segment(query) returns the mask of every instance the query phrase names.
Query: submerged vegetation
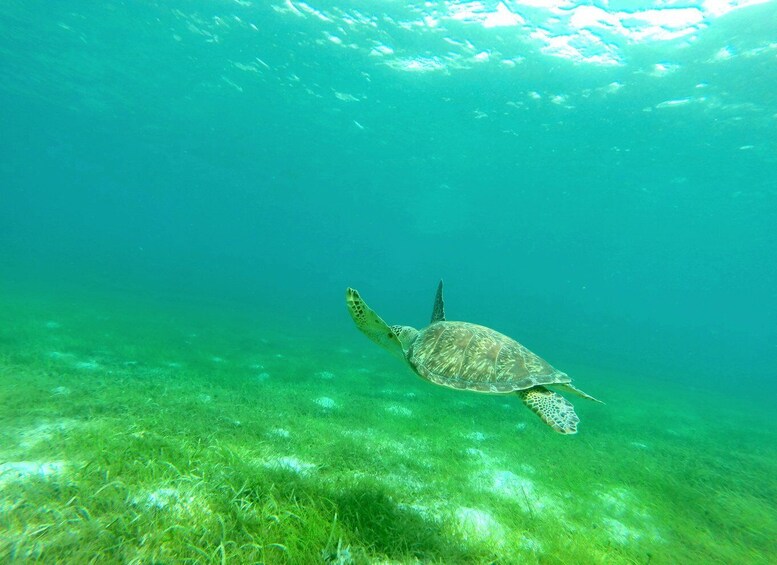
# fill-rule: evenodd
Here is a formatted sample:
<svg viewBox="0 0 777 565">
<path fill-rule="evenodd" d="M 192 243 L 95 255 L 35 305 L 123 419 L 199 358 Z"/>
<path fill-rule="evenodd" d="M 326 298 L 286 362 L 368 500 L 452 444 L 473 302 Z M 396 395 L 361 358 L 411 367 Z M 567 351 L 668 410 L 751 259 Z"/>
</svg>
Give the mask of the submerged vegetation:
<svg viewBox="0 0 777 565">
<path fill-rule="evenodd" d="M 344 314 L 342 328 L 323 337 L 223 314 L 199 318 L 140 304 L 118 307 L 115 303 L 62 305 L 54 301 L 5 300 L 0 323 L 0 562 L 251 563 L 768 563 L 777 560 L 772 538 L 777 528 L 777 436 L 767 413 L 733 403 L 723 390 L 687 390 L 679 376 L 674 383 L 564 367 L 607 405 L 580 405 L 581 434 L 569 438 L 553 433 L 513 397 L 466 394 L 429 385 L 363 339 Z"/>
</svg>

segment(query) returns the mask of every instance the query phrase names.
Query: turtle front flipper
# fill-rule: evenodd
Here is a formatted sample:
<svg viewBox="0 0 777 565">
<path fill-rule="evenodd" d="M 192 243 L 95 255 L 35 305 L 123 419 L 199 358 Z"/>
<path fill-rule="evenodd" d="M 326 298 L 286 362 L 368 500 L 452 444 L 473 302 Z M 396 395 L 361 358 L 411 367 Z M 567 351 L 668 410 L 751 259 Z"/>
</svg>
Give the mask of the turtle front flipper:
<svg viewBox="0 0 777 565">
<path fill-rule="evenodd" d="M 404 359 L 404 355 L 402 345 L 397 335 L 387 323 L 371 309 L 366 304 L 355 289 L 349 288 L 346 291 L 346 303 L 350 314 L 358 329 L 374 342 L 390 351 L 392 353 Z"/>
<path fill-rule="evenodd" d="M 445 321 L 444 303 L 443 294 L 443 283 L 442 278 L 439 283 L 437 288 L 431 321 L 430 323 L 433 323 L 441 321 Z"/>
<path fill-rule="evenodd" d="M 547 424 L 560 434 L 577 434 L 577 425 L 580 421 L 574 410 L 573 405 L 562 396 L 541 386 L 536 386 L 530 389 L 517 391 L 523 402 Z"/>
</svg>

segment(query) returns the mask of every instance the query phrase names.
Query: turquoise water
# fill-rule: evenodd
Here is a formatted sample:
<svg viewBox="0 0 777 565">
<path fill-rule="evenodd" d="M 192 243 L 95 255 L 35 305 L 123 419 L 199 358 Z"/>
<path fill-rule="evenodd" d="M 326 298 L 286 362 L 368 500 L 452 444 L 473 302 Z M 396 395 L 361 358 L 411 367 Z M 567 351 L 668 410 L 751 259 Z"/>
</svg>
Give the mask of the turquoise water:
<svg viewBox="0 0 777 565">
<path fill-rule="evenodd" d="M 772 413 L 777 399 L 777 244 L 773 226 L 777 211 L 776 3 L 553 3 L 549 2 L 108 2 L 3 2 L 0 14 L 0 558 L 14 562 L 229 563 L 763 563 L 777 562 L 777 427 Z M 577 436 L 556 435 L 513 396 L 484 396 L 437 387 L 422 380 L 355 330 L 344 304 L 344 288 L 353 286 L 388 323 L 425 326 L 440 277 L 445 278 L 447 318 L 488 325 L 519 340 L 606 404 L 570 397 L 581 420 Z"/>
</svg>

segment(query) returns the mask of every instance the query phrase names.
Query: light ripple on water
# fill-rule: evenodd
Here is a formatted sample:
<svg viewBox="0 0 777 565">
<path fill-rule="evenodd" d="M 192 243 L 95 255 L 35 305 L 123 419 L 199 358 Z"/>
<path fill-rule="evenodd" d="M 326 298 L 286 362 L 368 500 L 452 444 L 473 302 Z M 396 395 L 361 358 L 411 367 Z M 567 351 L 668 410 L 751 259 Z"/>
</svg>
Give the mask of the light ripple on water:
<svg viewBox="0 0 777 565">
<path fill-rule="evenodd" d="M 479 541 L 487 541 L 501 546 L 504 542 L 504 538 L 505 534 L 503 526 L 488 512 L 474 508 L 460 507 L 455 512 L 455 516 L 465 539 Z"/>
<path fill-rule="evenodd" d="M 619 544 L 626 544 L 640 539 L 646 536 L 655 541 L 663 541 L 661 534 L 653 522 L 653 518 L 636 495 L 627 489 L 623 488 L 615 488 L 610 490 L 597 493 L 602 505 L 602 512 L 604 516 L 602 522 L 611 539 Z"/>
<path fill-rule="evenodd" d="M 316 469 L 317 465 L 307 462 L 292 456 L 283 456 L 277 458 L 271 459 L 264 462 L 264 467 L 290 471 L 300 475 L 307 475 Z"/>
<path fill-rule="evenodd" d="M 412 417 L 413 411 L 399 404 L 394 403 L 389 405 L 385 406 L 385 411 L 389 413 L 397 416 L 406 417 Z"/>
<path fill-rule="evenodd" d="M 0 489 L 5 487 L 15 482 L 25 480 L 34 477 L 46 478 L 51 476 L 60 474 L 64 471 L 66 464 L 62 461 L 15 461 L 0 464 Z"/>
<path fill-rule="evenodd" d="M 171 512 L 181 516 L 190 517 L 202 516 L 211 513 L 207 503 L 192 492 L 185 492 L 176 488 L 168 487 L 162 487 L 151 491 L 139 494 L 132 498 L 132 503 L 150 510 L 162 510 Z"/>
<path fill-rule="evenodd" d="M 82 424 L 76 420 L 66 419 L 60 419 L 62 420 L 44 421 L 39 422 L 33 426 L 21 429 L 17 434 L 19 438 L 19 446 L 25 449 L 29 449 L 43 442 L 48 442 L 53 438 L 55 434 L 67 432 Z"/>
<path fill-rule="evenodd" d="M 337 404 L 333 398 L 327 397 L 319 397 L 314 400 L 314 403 L 323 408 L 329 410 L 336 408 Z"/>
<path fill-rule="evenodd" d="M 541 493 L 532 479 L 519 475 L 507 470 L 489 470 L 481 473 L 474 478 L 474 486 L 480 490 L 484 490 L 512 500 L 519 504 L 524 511 L 529 513 L 540 512 L 551 512 L 559 515 L 562 509 L 560 501 L 553 496 Z"/>
</svg>

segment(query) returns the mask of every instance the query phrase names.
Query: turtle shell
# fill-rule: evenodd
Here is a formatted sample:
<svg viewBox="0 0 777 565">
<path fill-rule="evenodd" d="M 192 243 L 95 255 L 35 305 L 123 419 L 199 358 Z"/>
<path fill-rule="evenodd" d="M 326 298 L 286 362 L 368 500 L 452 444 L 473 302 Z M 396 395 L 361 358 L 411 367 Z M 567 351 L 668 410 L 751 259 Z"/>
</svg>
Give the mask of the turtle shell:
<svg viewBox="0 0 777 565">
<path fill-rule="evenodd" d="M 507 393 L 531 388 L 538 385 L 569 383 L 570 379 L 566 374 L 555 369 L 548 363 L 514 340 L 490 328 L 466 322 L 440 321 L 422 330 L 407 352 L 407 359 L 413 369 L 422 377 L 434 383 L 451 388 L 490 393 Z"/>
</svg>

